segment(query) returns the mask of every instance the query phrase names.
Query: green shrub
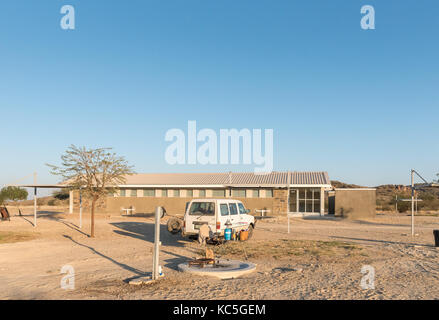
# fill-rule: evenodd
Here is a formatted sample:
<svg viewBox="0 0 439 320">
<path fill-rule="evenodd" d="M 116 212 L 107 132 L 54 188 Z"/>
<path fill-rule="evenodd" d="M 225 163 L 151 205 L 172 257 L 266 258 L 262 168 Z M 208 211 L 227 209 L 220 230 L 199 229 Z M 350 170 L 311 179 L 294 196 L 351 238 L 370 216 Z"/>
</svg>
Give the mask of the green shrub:
<svg viewBox="0 0 439 320">
<path fill-rule="evenodd" d="M 22 200 L 26 200 L 28 196 L 28 191 L 22 188 L 11 186 L 9 186 L 2 189 L 1 188 L 0 195 L 0 201 L 10 200 L 14 202 L 16 202 Z"/>
<path fill-rule="evenodd" d="M 59 200 L 64 200 L 69 199 L 69 191 L 65 190 L 60 190 L 62 191 L 58 191 L 53 193 L 53 197 Z"/>
<path fill-rule="evenodd" d="M 411 203 L 406 201 L 398 201 L 398 212 L 403 213 L 408 211 L 411 207 Z"/>
</svg>

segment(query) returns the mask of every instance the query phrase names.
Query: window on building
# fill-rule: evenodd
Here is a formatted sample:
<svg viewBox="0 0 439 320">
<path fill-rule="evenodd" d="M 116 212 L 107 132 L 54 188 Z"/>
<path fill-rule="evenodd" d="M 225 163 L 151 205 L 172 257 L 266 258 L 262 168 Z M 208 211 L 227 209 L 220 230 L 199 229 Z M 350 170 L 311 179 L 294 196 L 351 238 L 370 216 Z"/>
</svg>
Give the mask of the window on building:
<svg viewBox="0 0 439 320">
<path fill-rule="evenodd" d="M 186 197 L 193 197 L 193 190 L 186 190 Z"/>
<path fill-rule="evenodd" d="M 289 199 L 290 206 L 289 211 L 292 212 L 297 212 L 297 191 L 295 190 L 290 190 L 290 194 Z"/>
<path fill-rule="evenodd" d="M 120 195 L 121 197 L 125 197 L 126 195 L 126 190 L 125 189 L 121 189 L 120 191 Z"/>
<path fill-rule="evenodd" d="M 273 189 L 267 189 L 266 192 L 266 197 L 268 198 L 272 198 L 273 196 Z"/>
<path fill-rule="evenodd" d="M 232 197 L 236 197 L 245 198 L 246 196 L 246 190 L 244 189 L 232 189 Z"/>
<path fill-rule="evenodd" d="M 314 190 L 313 193 L 313 199 L 318 200 L 316 199 L 320 199 L 320 190 Z"/>
<path fill-rule="evenodd" d="M 215 189 L 211 191 L 213 192 L 212 193 L 213 197 L 225 197 L 225 190 L 223 189 Z"/>
<path fill-rule="evenodd" d="M 255 198 L 259 198 L 259 190 L 258 189 L 254 189 L 253 191 L 252 189 L 252 197 Z"/>
<path fill-rule="evenodd" d="M 206 197 L 206 190 L 202 189 L 203 190 L 199 190 L 199 197 Z"/>
<path fill-rule="evenodd" d="M 173 193 L 174 197 L 180 197 L 180 190 L 178 189 L 176 191 L 175 189 Z"/>
<path fill-rule="evenodd" d="M 131 189 L 130 192 L 130 196 L 133 197 L 137 197 L 137 190 L 135 189 Z"/>
<path fill-rule="evenodd" d="M 160 196 L 164 197 L 168 197 L 168 190 L 166 189 L 162 189 L 162 195 Z"/>
<path fill-rule="evenodd" d="M 318 189 L 314 189 L 302 188 L 304 189 L 299 189 L 298 192 L 299 197 L 298 202 L 299 212 L 313 212 L 317 213 L 320 212 L 320 190 Z M 293 200 L 295 199 L 290 199 L 290 204 Z"/>
<path fill-rule="evenodd" d="M 146 197 L 154 197 L 155 195 L 155 190 L 153 189 L 144 189 L 143 192 L 143 196 Z"/>
<path fill-rule="evenodd" d="M 313 201 L 311 200 L 306 200 L 306 212 L 313 212 Z"/>
</svg>

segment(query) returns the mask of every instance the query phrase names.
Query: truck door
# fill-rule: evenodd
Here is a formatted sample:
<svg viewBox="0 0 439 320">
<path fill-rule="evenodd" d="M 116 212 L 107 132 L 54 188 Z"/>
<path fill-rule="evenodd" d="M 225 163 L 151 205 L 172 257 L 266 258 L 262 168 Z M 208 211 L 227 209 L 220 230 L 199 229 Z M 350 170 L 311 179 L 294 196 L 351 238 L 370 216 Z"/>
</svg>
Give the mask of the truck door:
<svg viewBox="0 0 439 320">
<path fill-rule="evenodd" d="M 201 225 L 206 224 L 208 225 L 212 232 L 215 232 L 216 223 L 215 212 L 215 202 L 211 201 L 207 201 L 205 202 L 192 202 L 186 216 L 186 232 L 191 233 L 198 233 Z"/>
<path fill-rule="evenodd" d="M 229 203 L 230 219 L 232 226 L 232 228 L 236 228 L 239 227 L 240 223 L 239 217 L 238 210 L 236 203 Z"/>
<path fill-rule="evenodd" d="M 218 220 L 220 223 L 220 230 L 217 230 L 217 232 L 221 232 L 220 231 L 225 229 L 226 228 L 225 225 L 228 220 L 230 220 L 229 207 L 227 203 L 221 203 L 220 206 L 220 217 L 219 215 Z"/>
<path fill-rule="evenodd" d="M 239 219 L 241 226 L 247 228 L 249 224 L 249 220 L 248 217 L 247 212 L 243 204 L 242 203 L 238 203 L 239 215 Z"/>
</svg>

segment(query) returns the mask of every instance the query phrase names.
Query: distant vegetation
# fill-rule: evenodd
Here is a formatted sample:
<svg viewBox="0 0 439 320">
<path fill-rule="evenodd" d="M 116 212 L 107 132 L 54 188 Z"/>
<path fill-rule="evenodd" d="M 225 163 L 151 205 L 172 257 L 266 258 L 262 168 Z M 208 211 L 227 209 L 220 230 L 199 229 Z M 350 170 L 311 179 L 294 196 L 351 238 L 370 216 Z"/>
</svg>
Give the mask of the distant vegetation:
<svg viewBox="0 0 439 320">
<path fill-rule="evenodd" d="M 21 215 L 21 211 L 19 209 L 19 205 L 18 201 L 26 200 L 28 196 L 28 193 L 26 189 L 21 188 L 12 186 L 7 186 L 9 187 L 5 187 L 0 190 L 0 205 L 3 205 L 7 200 L 15 202 L 20 213 Z"/>
<path fill-rule="evenodd" d="M 396 196 L 400 199 L 411 199 L 411 186 L 388 184 L 390 185 L 383 185 L 375 187 L 377 190 L 376 194 L 377 198 L 376 202 L 378 211 L 395 211 L 396 205 Z M 418 211 L 439 211 L 439 188 L 434 188 L 429 187 L 418 190 L 418 199 L 422 199 L 422 201 L 418 202 Z M 331 181 L 332 185 L 337 188 L 364 188 L 364 186 L 349 184 L 337 181 Z M 411 202 L 405 201 L 398 201 L 398 212 L 403 213 L 411 210 Z"/>
<path fill-rule="evenodd" d="M 377 187 L 377 210 L 390 211 L 395 210 L 396 196 L 400 199 L 411 199 L 411 190 L 410 186 L 394 185 L 386 185 Z M 439 190 L 436 188 L 431 188 L 430 187 L 417 190 L 417 198 L 423 200 L 418 203 L 418 211 L 439 211 Z M 411 202 L 407 201 L 398 201 L 398 212 L 406 212 L 411 210 Z"/>
<path fill-rule="evenodd" d="M 0 192 L 0 201 L 5 202 L 3 201 L 9 200 L 14 202 L 24 200 L 26 200 L 28 196 L 28 191 L 22 188 L 11 186 L 7 186 L 9 187 L 2 188 Z"/>
<path fill-rule="evenodd" d="M 65 200 L 69 199 L 69 191 L 62 189 L 64 190 L 57 191 L 53 193 L 53 197 L 58 200 Z"/>
<path fill-rule="evenodd" d="M 332 186 L 336 188 L 365 188 L 367 187 L 363 186 L 353 184 L 349 184 L 342 182 L 334 180 L 332 180 L 331 183 Z"/>
<path fill-rule="evenodd" d="M 62 189 L 63 190 L 56 191 L 52 194 L 52 198 L 48 199 L 47 201 L 47 205 L 52 206 L 67 204 L 70 196 L 68 190 Z"/>
</svg>

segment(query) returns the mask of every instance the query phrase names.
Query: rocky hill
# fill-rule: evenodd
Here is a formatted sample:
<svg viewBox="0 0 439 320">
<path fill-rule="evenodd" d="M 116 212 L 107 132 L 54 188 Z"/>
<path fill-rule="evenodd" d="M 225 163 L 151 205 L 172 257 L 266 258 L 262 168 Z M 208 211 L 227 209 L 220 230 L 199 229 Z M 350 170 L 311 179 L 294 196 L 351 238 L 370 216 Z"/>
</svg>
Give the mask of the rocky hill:
<svg viewBox="0 0 439 320">
<path fill-rule="evenodd" d="M 376 186 L 377 206 L 377 210 L 384 211 L 394 211 L 396 207 L 395 204 L 397 196 L 400 199 L 407 199 L 411 198 L 411 187 L 406 185 L 400 185 L 388 184 L 384 185 Z M 439 210 L 439 188 L 426 187 L 418 190 L 418 198 L 424 200 L 418 203 L 418 209 L 426 211 L 435 211 Z M 337 188 L 366 188 L 363 186 L 352 184 L 348 184 L 338 181 L 331 181 L 332 185 Z M 403 212 L 408 211 L 411 205 L 410 202 L 404 202 L 398 201 L 398 211 Z M 414 186 L 420 186 L 419 184 Z"/>
</svg>

